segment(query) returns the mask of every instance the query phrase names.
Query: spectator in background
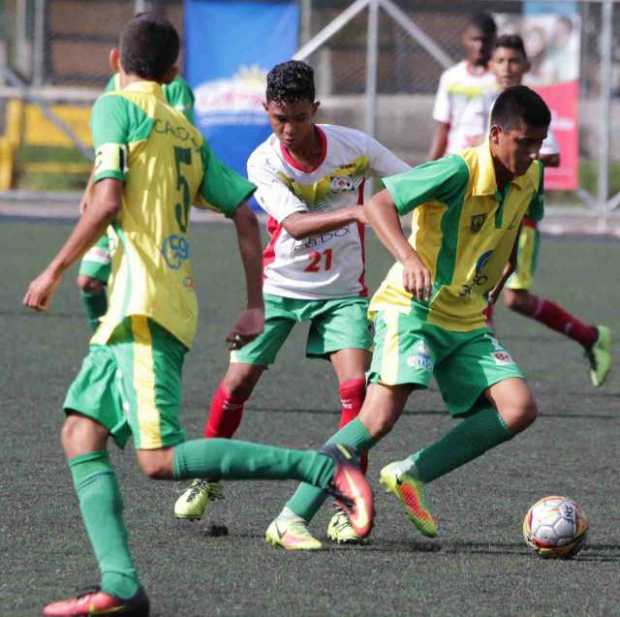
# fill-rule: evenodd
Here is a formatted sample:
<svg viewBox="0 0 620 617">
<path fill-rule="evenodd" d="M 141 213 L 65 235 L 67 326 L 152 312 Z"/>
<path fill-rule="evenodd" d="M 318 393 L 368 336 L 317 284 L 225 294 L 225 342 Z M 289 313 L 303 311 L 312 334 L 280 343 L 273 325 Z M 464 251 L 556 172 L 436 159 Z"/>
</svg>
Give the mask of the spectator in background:
<svg viewBox="0 0 620 617">
<path fill-rule="evenodd" d="M 483 140 L 486 133 L 486 118 L 481 110 L 480 101 L 488 91 L 494 88 L 495 78 L 488 70 L 487 66 L 496 36 L 497 28 L 492 15 L 482 12 L 471 16 L 462 36 L 462 43 L 465 50 L 465 59 L 445 71 L 440 78 L 433 114 L 433 118 L 437 124 L 428 157 L 433 160 L 468 147 L 479 145 Z"/>
</svg>

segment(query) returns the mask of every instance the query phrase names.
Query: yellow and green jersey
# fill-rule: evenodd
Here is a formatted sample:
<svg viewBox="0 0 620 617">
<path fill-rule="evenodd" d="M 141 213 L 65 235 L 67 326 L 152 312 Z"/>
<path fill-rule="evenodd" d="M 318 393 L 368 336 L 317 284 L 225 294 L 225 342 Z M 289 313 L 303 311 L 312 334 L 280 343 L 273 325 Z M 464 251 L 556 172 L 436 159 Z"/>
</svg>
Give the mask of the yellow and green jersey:
<svg viewBox="0 0 620 617">
<path fill-rule="evenodd" d="M 252 194 L 255 187 L 216 159 L 201 135 L 184 115 L 165 103 L 161 87 L 155 82 L 140 81 L 132 83 L 122 90 L 104 94 L 95 103 L 92 114 L 92 132 L 96 152 L 94 182 L 112 178 L 124 182 L 121 211 L 112 225 L 116 246 L 113 252 L 111 279 L 109 285 L 109 308 L 93 338 L 92 343 L 105 344 L 116 327 L 129 315 L 141 315 L 152 318 L 190 348 L 195 333 L 197 321 L 197 304 L 191 265 L 189 211 L 192 204 L 217 210 L 231 217 L 238 206 Z"/>
<path fill-rule="evenodd" d="M 536 160 L 524 174 L 512 180 L 501 194 L 498 190 L 488 142 L 478 147 L 467 149 L 458 154 L 423 164 L 407 172 L 383 179 L 400 215 L 413 211 L 410 243 L 431 272 L 433 283 L 432 299 L 427 303 L 416 301 L 404 288 L 402 282 L 402 265 L 396 262 L 371 301 L 371 312 L 387 307 L 396 307 L 405 312 L 412 310 L 423 320 L 452 331 L 467 331 L 484 326 L 483 310 L 486 305 L 486 295 L 496 285 L 509 258 L 524 215 L 539 221 L 543 216 L 542 165 Z"/>
<path fill-rule="evenodd" d="M 182 77 L 178 76 L 173 81 L 168 84 L 161 85 L 166 102 L 171 106 L 185 115 L 190 122 L 194 125 L 194 108 L 195 98 L 192 89 Z M 109 80 L 104 91 L 105 93 L 121 91 L 120 80 L 120 76 L 117 72 Z"/>
</svg>

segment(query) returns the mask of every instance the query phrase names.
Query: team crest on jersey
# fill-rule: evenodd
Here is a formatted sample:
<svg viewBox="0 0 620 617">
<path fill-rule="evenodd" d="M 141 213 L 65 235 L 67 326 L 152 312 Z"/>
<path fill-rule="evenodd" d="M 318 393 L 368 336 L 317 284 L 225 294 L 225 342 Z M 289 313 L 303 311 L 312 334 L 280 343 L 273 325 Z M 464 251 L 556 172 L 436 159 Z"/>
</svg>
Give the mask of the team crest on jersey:
<svg viewBox="0 0 620 617">
<path fill-rule="evenodd" d="M 347 175 L 348 176 L 336 176 L 332 177 L 331 182 L 331 188 L 332 192 L 347 192 L 355 190 L 355 185 L 354 181 L 352 177 Z"/>
<path fill-rule="evenodd" d="M 486 218 L 486 214 L 476 214 L 471 217 L 470 222 L 470 230 L 474 233 L 478 233 L 482 228 L 484 224 Z"/>
<path fill-rule="evenodd" d="M 418 341 L 414 346 L 412 350 L 412 354 L 408 356 L 406 362 L 409 367 L 428 371 L 432 371 L 434 367 L 434 363 L 428 346 L 425 341 Z"/>
</svg>

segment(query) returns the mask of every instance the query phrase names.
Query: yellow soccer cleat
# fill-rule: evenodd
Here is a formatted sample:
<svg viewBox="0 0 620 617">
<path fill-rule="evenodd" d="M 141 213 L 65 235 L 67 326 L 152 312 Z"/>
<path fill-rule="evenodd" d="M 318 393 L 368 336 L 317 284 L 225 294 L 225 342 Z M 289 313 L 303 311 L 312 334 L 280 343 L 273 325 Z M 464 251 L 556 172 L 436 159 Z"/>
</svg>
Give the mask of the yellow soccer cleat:
<svg viewBox="0 0 620 617">
<path fill-rule="evenodd" d="M 221 485 L 217 482 L 211 482 L 201 479 L 195 479 L 190 486 L 177 500 L 175 504 L 174 511 L 175 517 L 180 519 L 195 520 L 201 519 L 210 501 L 220 500 L 224 498 Z"/>
<path fill-rule="evenodd" d="M 387 465 L 380 471 L 380 481 L 385 490 L 395 495 L 404 505 L 408 516 L 417 529 L 426 537 L 437 537 L 438 524 L 430 512 L 424 500 L 423 483 L 412 476 L 401 471 L 399 463 L 395 462 Z"/>
<path fill-rule="evenodd" d="M 318 550 L 322 548 L 321 542 L 310 534 L 304 521 L 298 518 L 290 519 L 278 517 L 268 526 L 265 536 L 266 542 L 277 548 L 283 548 L 287 550 L 295 550 L 304 551 Z"/>
<path fill-rule="evenodd" d="M 611 352 L 612 354 L 612 339 L 610 329 L 605 326 L 600 325 L 596 327 L 598 334 L 597 339 L 592 346 L 586 350 L 586 356 L 590 365 L 590 375 L 593 386 L 598 387 L 604 383 L 610 370 L 612 361 Z"/>
<path fill-rule="evenodd" d="M 330 520 L 327 530 L 327 535 L 329 539 L 339 544 L 359 544 L 364 542 L 364 539 L 357 534 L 353 528 L 346 513 L 342 510 L 339 507 Z"/>
</svg>

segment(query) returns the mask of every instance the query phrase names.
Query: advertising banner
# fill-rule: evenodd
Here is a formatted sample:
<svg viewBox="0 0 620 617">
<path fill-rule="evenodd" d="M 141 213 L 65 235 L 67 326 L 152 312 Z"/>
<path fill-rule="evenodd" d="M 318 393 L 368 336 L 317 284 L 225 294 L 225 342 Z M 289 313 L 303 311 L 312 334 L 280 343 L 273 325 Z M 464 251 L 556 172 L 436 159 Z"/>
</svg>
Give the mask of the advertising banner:
<svg viewBox="0 0 620 617">
<path fill-rule="evenodd" d="M 525 75 L 524 83 L 533 88 L 540 94 L 551 109 L 552 117 L 551 130 L 560 150 L 560 166 L 556 168 L 547 168 L 545 172 L 545 189 L 574 190 L 578 188 L 578 156 L 579 142 L 578 119 L 580 42 L 580 17 L 573 11 L 563 11 L 552 14 L 538 10 L 537 3 L 524 3 L 524 16 L 499 15 L 497 20 L 500 34 L 516 33 L 522 35 L 531 66 L 529 72 Z"/>
<path fill-rule="evenodd" d="M 184 76 L 192 87 L 196 96 L 195 111 L 196 125 L 202 131 L 218 158 L 245 176 L 247 158 L 257 145 L 266 139 L 270 132 L 267 116 L 262 106 L 264 99 L 267 73 L 275 64 L 290 59 L 298 48 L 299 9 L 296 2 L 225 0 L 185 0 L 185 59 Z"/>
</svg>

